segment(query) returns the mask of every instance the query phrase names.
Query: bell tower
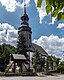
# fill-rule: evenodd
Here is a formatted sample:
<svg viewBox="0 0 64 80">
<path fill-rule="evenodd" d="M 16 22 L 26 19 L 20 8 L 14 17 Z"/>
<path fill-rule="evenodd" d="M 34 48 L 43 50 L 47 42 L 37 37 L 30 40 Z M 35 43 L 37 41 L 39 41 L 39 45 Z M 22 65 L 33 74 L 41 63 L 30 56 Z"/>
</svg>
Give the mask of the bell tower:
<svg viewBox="0 0 64 80">
<path fill-rule="evenodd" d="M 19 28 L 18 29 L 18 35 L 17 48 L 17 54 L 24 55 L 26 58 L 25 63 L 23 60 L 22 63 L 25 68 L 26 65 L 26 69 L 30 69 L 30 52 L 31 48 L 32 44 L 31 46 L 32 42 L 31 37 L 32 32 L 30 27 L 29 26 L 29 22 L 28 24 L 29 18 L 26 12 L 26 5 L 24 5 L 24 9 L 23 14 L 21 17 L 21 24 Z M 22 67 L 21 68 L 22 70 Z"/>
<path fill-rule="evenodd" d="M 31 42 L 32 44 L 31 37 L 32 32 L 30 27 L 29 26 L 29 22 L 28 24 L 29 18 L 26 12 L 26 5 L 24 5 L 24 9 L 23 14 L 21 18 L 21 22 L 22 20 L 21 25 L 18 29 L 18 38 L 20 39 L 22 35 L 24 40 L 24 42 L 23 40 L 24 44 L 24 49 L 25 47 L 28 51 L 31 47 Z M 22 40 L 20 40 L 21 41 L 22 43 Z M 19 44 L 22 45 L 21 43 Z M 21 47 L 20 46 L 20 48 L 21 48 Z"/>
</svg>

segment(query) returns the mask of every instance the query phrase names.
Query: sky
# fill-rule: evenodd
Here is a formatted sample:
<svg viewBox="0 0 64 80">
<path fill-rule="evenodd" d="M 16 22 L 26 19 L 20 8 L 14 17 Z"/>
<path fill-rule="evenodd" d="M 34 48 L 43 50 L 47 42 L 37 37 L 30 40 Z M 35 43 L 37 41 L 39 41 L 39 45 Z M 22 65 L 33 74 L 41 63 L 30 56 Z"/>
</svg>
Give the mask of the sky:
<svg viewBox="0 0 64 80">
<path fill-rule="evenodd" d="M 36 5 L 37 4 L 37 0 L 0 0 L 0 44 L 7 43 L 5 44 L 9 44 L 15 46 L 16 46 L 17 42 L 17 40 L 18 34 L 17 34 L 19 26 L 21 25 L 21 19 L 20 19 L 23 13 L 23 7 L 24 3 L 26 4 L 27 8 L 27 13 L 29 17 L 29 25 L 32 29 L 32 42 L 39 45 L 40 46 L 49 54 L 57 57 L 64 58 L 64 21 L 58 22 L 56 17 L 54 18 L 52 18 L 52 23 L 51 20 L 50 15 L 51 14 L 47 15 L 45 7 L 46 7 L 46 3 L 45 0 L 43 0 L 43 2 L 41 8 L 37 8 Z"/>
</svg>

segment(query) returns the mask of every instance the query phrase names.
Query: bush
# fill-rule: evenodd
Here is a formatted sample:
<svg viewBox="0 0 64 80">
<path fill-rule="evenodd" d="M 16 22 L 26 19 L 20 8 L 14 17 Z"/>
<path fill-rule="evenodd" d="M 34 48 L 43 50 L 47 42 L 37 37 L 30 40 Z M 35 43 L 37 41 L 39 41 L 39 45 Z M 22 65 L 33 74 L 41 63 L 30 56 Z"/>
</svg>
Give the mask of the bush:
<svg viewBox="0 0 64 80">
<path fill-rule="evenodd" d="M 58 66 L 57 70 L 62 73 L 64 73 L 64 62 L 60 62 L 62 63 Z"/>
<path fill-rule="evenodd" d="M 0 65 L 0 71 L 3 72 L 5 71 L 6 67 L 6 65 Z"/>
<path fill-rule="evenodd" d="M 10 68 L 8 66 L 5 70 L 5 72 L 11 73 L 12 71 L 12 69 L 8 69 Z"/>
</svg>

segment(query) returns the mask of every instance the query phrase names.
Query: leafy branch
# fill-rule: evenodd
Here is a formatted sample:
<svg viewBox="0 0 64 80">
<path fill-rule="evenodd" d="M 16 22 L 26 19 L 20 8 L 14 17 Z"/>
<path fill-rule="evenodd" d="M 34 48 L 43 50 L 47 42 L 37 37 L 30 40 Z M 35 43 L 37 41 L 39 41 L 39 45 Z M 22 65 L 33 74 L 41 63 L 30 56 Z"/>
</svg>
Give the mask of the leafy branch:
<svg viewBox="0 0 64 80">
<path fill-rule="evenodd" d="M 64 0 L 46 0 L 46 11 L 48 15 L 51 11 L 52 16 L 50 17 L 56 17 L 57 15 L 58 21 L 64 20 Z M 38 0 L 37 3 L 37 7 L 41 7 L 42 3 L 43 0 Z M 53 8 L 53 12 L 52 10 Z M 62 11 L 61 12 L 61 10 L 62 10 Z"/>
</svg>

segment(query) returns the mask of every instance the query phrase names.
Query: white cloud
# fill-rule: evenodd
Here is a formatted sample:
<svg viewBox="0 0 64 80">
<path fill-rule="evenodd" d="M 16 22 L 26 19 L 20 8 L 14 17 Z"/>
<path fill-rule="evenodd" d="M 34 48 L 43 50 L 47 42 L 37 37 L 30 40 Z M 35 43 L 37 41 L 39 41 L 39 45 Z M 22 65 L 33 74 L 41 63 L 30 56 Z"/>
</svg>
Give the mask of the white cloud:
<svg viewBox="0 0 64 80">
<path fill-rule="evenodd" d="M 38 13 L 39 13 L 40 22 L 41 24 L 43 19 L 46 15 L 47 17 L 46 8 L 45 10 L 46 5 L 46 1 L 45 3 L 46 0 L 43 0 L 41 8 L 37 8 Z M 37 0 L 34 0 L 34 1 L 37 7 Z"/>
<path fill-rule="evenodd" d="M 6 30 L 15 30 L 15 28 L 7 23 L 3 23 L 2 25 L 0 22 L 0 31 L 8 29 Z"/>
<path fill-rule="evenodd" d="M 27 8 L 28 7 L 29 7 L 30 4 L 30 0 L 25 0 L 21 5 L 22 9 L 24 6 L 25 3 Z"/>
<path fill-rule="evenodd" d="M 60 24 L 56 27 L 59 28 L 61 28 L 59 29 L 64 28 L 64 23 L 58 23 Z"/>
<path fill-rule="evenodd" d="M 18 33 L 17 35 L 18 30 L 17 30 L 12 26 L 7 23 L 2 23 L 4 24 L 0 24 L 0 44 L 7 43 L 5 44 L 9 44 L 15 46 L 16 46 L 17 39 Z"/>
<path fill-rule="evenodd" d="M 15 0 L 0 0 L 0 4 L 1 2 L 2 6 L 6 7 L 4 8 L 9 12 L 14 12 L 15 11 L 17 7 L 19 7 L 23 8 L 24 2 L 21 3 L 21 0 L 18 0 L 18 2 Z M 30 1 L 31 0 L 25 0 L 25 4 L 28 6 Z"/>
<path fill-rule="evenodd" d="M 4 6 L 6 10 L 10 12 L 14 12 L 18 4 L 16 1 L 17 0 L 0 0 L 0 1 L 2 5 L 3 6 Z"/>
<path fill-rule="evenodd" d="M 57 17 L 52 17 L 52 22 L 48 23 L 50 24 L 54 24 L 56 20 Z M 50 19 L 50 21 L 51 21 L 51 20 Z"/>
<path fill-rule="evenodd" d="M 33 40 L 33 43 L 35 43 L 39 45 L 49 53 L 47 54 L 51 54 L 54 55 L 58 57 L 63 57 L 64 53 L 64 38 L 59 38 L 58 36 L 54 36 L 53 34 L 48 37 L 46 36 L 42 36 L 37 40 Z"/>
</svg>

